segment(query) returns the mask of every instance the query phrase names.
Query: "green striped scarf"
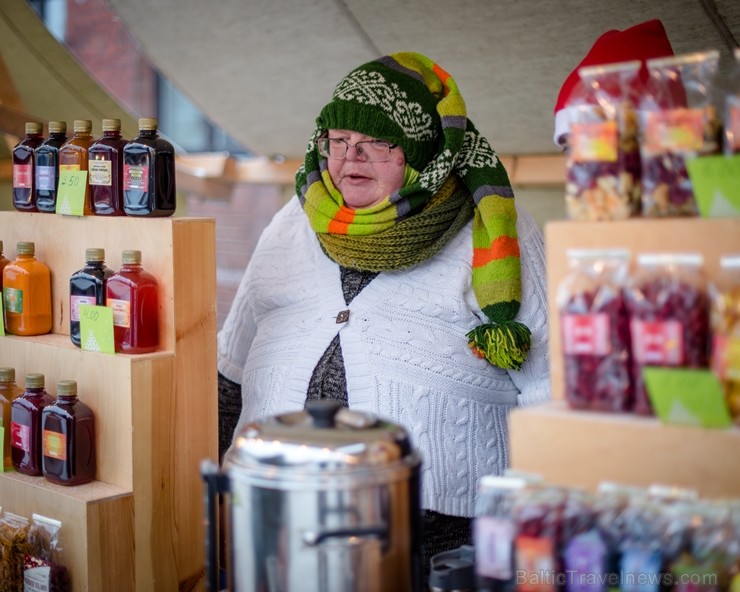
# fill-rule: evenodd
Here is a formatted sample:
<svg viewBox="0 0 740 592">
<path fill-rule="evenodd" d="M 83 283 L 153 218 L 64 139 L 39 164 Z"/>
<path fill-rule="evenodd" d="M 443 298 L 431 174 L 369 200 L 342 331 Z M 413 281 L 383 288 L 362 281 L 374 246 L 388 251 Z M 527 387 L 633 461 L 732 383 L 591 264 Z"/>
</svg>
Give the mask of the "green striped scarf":
<svg viewBox="0 0 740 592">
<path fill-rule="evenodd" d="M 409 52 L 389 55 L 356 68 L 336 86 L 331 102 L 322 109 L 308 144 L 305 161 L 296 174 L 296 190 L 311 225 L 328 255 L 339 264 L 359 269 L 379 271 L 409 267 L 436 254 L 473 215 L 473 243 L 472 284 L 476 298 L 488 321 L 472 329 L 467 335 L 472 352 L 499 367 L 519 370 L 529 350 L 531 334 L 526 326 L 515 321 L 521 303 L 521 274 L 514 197 L 507 173 L 486 139 L 480 135 L 466 114 L 466 106 L 453 78 L 426 56 Z M 318 152 L 316 140 L 328 129 L 347 129 L 402 146 L 408 166 L 419 173 L 408 175 L 410 182 L 372 208 L 354 210 L 344 205 L 341 195 L 332 184 L 325 159 Z"/>
</svg>

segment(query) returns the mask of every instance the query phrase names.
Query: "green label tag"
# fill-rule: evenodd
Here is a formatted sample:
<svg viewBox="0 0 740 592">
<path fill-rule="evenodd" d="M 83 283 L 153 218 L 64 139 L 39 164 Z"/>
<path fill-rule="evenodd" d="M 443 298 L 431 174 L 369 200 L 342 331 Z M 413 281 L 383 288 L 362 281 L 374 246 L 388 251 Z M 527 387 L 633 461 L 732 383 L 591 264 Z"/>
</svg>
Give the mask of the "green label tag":
<svg viewBox="0 0 740 592">
<path fill-rule="evenodd" d="M 0 336 L 5 336 L 4 317 L 4 298 L 0 296 Z"/>
<path fill-rule="evenodd" d="M 5 442 L 4 435 L 4 430 L 5 430 L 4 426 L 0 425 L 0 473 L 5 472 L 4 453 L 4 446 Z"/>
<path fill-rule="evenodd" d="M 740 170 L 740 155 L 726 156 L 718 155 L 699 157 L 687 160 L 686 165 L 692 184 L 698 208 L 704 218 L 740 216 Z"/>
<path fill-rule="evenodd" d="M 87 180 L 87 171 L 71 170 L 60 170 L 57 196 L 56 213 L 60 214 L 80 216 L 84 215 L 84 204 L 86 196 Z"/>
<path fill-rule="evenodd" d="M 732 423 L 725 401 L 721 385 L 717 377 L 711 371 L 680 368 L 646 367 L 642 372 L 655 413 L 663 423 L 694 425 L 709 428 L 729 428 Z"/>
<path fill-rule="evenodd" d="M 114 345 L 113 320 L 112 309 L 108 307 L 95 305 L 81 304 L 79 308 L 80 320 L 81 344 L 81 349 L 88 351 L 92 351 L 104 353 L 115 353 Z"/>
</svg>

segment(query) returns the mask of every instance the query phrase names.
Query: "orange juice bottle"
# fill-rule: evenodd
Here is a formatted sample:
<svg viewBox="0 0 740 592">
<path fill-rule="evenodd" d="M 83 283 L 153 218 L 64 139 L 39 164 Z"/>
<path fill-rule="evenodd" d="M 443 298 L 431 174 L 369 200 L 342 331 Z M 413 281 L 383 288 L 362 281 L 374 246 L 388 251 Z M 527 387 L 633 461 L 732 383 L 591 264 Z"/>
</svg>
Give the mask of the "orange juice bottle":
<svg viewBox="0 0 740 592">
<path fill-rule="evenodd" d="M 3 455 L 2 453 L 4 471 L 12 470 L 11 441 L 11 429 L 10 425 L 11 417 L 11 402 L 20 395 L 23 391 L 15 382 L 15 368 L 0 368 L 0 405 L 2 413 L 0 418 L 1 422 L 0 425 L 3 429 Z"/>
<path fill-rule="evenodd" d="M 59 151 L 59 170 L 88 171 L 88 164 L 89 160 L 88 149 L 94 141 L 92 133 L 92 122 L 89 120 L 74 120 L 74 136 L 64 144 Z M 91 202 L 91 192 L 88 175 L 83 211 L 84 215 L 92 215 L 93 213 Z"/>
<path fill-rule="evenodd" d="M 35 258 L 35 242 L 17 242 L 16 259 L 8 264 L 3 271 L 3 295 L 5 318 L 5 328 L 8 333 L 24 336 L 47 334 L 52 328 L 51 279 L 50 269 Z"/>
</svg>

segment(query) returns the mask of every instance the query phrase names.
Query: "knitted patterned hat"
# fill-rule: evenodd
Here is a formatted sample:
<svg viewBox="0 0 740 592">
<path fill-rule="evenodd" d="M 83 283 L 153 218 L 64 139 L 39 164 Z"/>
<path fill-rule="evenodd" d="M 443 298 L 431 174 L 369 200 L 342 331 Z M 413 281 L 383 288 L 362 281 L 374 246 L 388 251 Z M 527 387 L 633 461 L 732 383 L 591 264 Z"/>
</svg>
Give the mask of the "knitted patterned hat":
<svg viewBox="0 0 740 592">
<path fill-rule="evenodd" d="M 646 65 L 648 59 L 674 55 L 663 24 L 660 20 L 654 19 L 633 26 L 623 30 L 610 30 L 602 34 L 595 42 L 587 54 L 568 76 L 561 87 L 554 109 L 555 123 L 554 142 L 559 145 L 561 137 L 569 131 L 574 112 L 567 107 L 570 98 L 579 92 L 580 79 L 578 71 L 582 67 L 641 60 L 642 64 L 637 84 L 641 89 L 647 83 L 649 75 Z"/>
<path fill-rule="evenodd" d="M 487 141 L 467 117 L 465 104 L 453 78 L 432 60 L 418 53 L 405 52 L 385 56 L 354 69 L 337 86 L 330 103 L 322 109 L 307 149 L 305 162 L 296 174 L 296 188 L 312 227 L 329 255 L 344 265 L 373 270 L 394 269 L 419 263 L 419 258 L 385 267 L 357 257 L 367 250 L 368 240 L 380 252 L 383 248 L 383 237 L 392 233 L 408 235 L 409 225 L 453 203 L 447 188 L 451 179 L 460 179 L 464 185 L 464 202 L 474 206 L 472 284 L 478 303 L 489 320 L 467 333 L 470 347 L 477 355 L 502 368 L 519 369 L 529 351 L 531 333 L 527 327 L 515 321 L 521 303 L 521 276 L 514 196 L 506 171 Z M 332 185 L 325 159 L 318 152 L 316 142 L 327 129 L 350 130 L 401 145 L 408 164 L 420 173 L 416 179 L 372 208 L 357 210 L 346 207 L 341 196 Z M 417 226 L 413 235 L 425 231 Z M 423 245 L 413 252 L 424 252 Z"/>
</svg>

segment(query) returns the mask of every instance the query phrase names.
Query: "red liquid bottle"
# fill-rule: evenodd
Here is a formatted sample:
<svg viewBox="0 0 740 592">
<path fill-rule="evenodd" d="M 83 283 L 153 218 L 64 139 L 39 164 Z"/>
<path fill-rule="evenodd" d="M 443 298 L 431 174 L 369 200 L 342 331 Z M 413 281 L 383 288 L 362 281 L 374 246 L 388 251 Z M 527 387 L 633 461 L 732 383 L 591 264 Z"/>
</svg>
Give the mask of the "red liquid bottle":
<svg viewBox="0 0 740 592">
<path fill-rule="evenodd" d="M 89 182 L 91 193 L 91 202 L 92 210 L 95 215 L 120 216 L 125 215 L 123 207 L 123 190 L 122 186 L 123 172 L 123 148 L 129 142 L 121 136 L 121 124 L 120 119 L 103 119 L 102 123 L 103 135 L 92 144 L 88 151 Z"/>
<path fill-rule="evenodd" d="M 41 422 L 42 436 L 42 469 L 44 477 L 49 481 L 57 484 L 70 486 L 83 484 L 94 480 L 96 471 L 95 436 L 95 422 L 94 415 L 90 407 L 78 399 L 76 380 L 64 380 L 59 382 L 56 401 L 43 409 Z"/>
<path fill-rule="evenodd" d="M 45 378 L 43 374 L 33 373 L 26 375 L 26 386 L 23 394 L 11 402 L 11 453 L 13 465 L 18 472 L 36 477 L 42 475 L 41 413 L 46 406 L 55 400 L 45 391 Z"/>
<path fill-rule="evenodd" d="M 86 253 L 86 262 L 85 267 L 73 273 L 70 277 L 70 340 L 77 346 L 81 346 L 80 321 L 79 309 L 81 304 L 97 305 L 104 306 L 106 302 L 106 283 L 109 277 L 115 272 L 105 265 L 105 251 L 101 248 L 87 248 Z"/>
<path fill-rule="evenodd" d="M 48 125 L 49 129 L 49 138 L 35 149 L 35 196 L 37 210 L 41 212 L 52 213 L 56 212 L 56 203 L 59 172 L 59 150 L 68 140 L 66 122 L 56 121 L 50 121 Z"/>
<path fill-rule="evenodd" d="M 172 144 L 159 136 L 157 130 L 157 118 L 140 118 L 139 123 L 139 135 L 124 147 L 123 185 L 125 213 L 130 216 L 151 217 L 162 217 L 174 214 L 176 206 L 175 165 L 175 153 Z"/>
<path fill-rule="evenodd" d="M 114 338 L 115 352 L 133 354 L 149 353 L 157 350 L 159 341 L 158 284 L 154 276 L 143 269 L 141 263 L 141 252 L 137 250 L 125 250 L 122 255 L 123 267 L 106 281 L 106 305 L 113 309 Z"/>
<path fill-rule="evenodd" d="M 64 170 L 79 171 L 88 171 L 83 211 L 83 215 L 92 215 L 92 210 L 91 205 L 89 177 L 89 159 L 88 150 L 94 139 L 92 135 L 92 122 L 89 120 L 74 120 L 74 136 L 60 148 L 59 155 L 59 167 L 60 171 Z"/>
<path fill-rule="evenodd" d="M 17 385 L 15 381 L 15 372 L 14 368 L 6 367 L 0 369 L 0 406 L 2 409 L 2 415 L 0 424 L 3 428 L 3 448 L 2 461 L 4 470 L 12 470 L 11 445 L 11 402 L 24 392 Z"/>
<path fill-rule="evenodd" d="M 33 122 L 26 122 L 25 127 L 25 137 L 13 148 L 12 155 L 13 185 L 13 204 L 16 210 L 28 212 L 37 212 L 34 190 L 34 176 L 35 150 L 44 140 L 42 133 L 43 128 L 41 123 Z"/>
</svg>

